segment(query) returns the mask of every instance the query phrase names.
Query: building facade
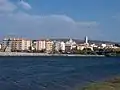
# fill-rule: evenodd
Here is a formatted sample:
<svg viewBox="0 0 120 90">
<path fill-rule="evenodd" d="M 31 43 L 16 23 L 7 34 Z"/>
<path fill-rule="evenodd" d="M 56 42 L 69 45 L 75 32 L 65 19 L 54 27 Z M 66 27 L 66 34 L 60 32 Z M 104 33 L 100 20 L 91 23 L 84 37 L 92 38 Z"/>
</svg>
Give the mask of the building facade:
<svg viewBox="0 0 120 90">
<path fill-rule="evenodd" d="M 3 51 L 7 51 L 5 50 L 10 51 L 20 51 L 29 50 L 29 49 L 31 45 L 31 40 L 24 39 L 20 38 L 8 38 L 10 39 L 5 38 L 4 40 L 3 38 L 2 47 Z"/>
<path fill-rule="evenodd" d="M 36 43 L 36 50 L 45 50 L 46 48 L 46 41 L 44 40 L 38 40 Z"/>
<path fill-rule="evenodd" d="M 2 46 L 1 47 L 2 51 L 10 52 L 12 48 L 11 49 L 12 45 L 12 38 L 4 38 L 2 42 Z"/>
<path fill-rule="evenodd" d="M 23 51 L 24 50 L 29 50 L 29 49 L 31 46 L 32 41 L 30 41 L 32 40 L 22 39 L 22 47 L 21 45 Z"/>
<path fill-rule="evenodd" d="M 51 52 L 53 49 L 54 42 L 50 40 L 47 40 L 46 43 L 46 52 Z"/>
<path fill-rule="evenodd" d="M 71 50 L 76 46 L 76 42 L 71 39 L 65 43 L 65 47 L 66 45 L 65 49 L 69 47 L 70 47 L 70 51 Z"/>
<path fill-rule="evenodd" d="M 61 49 L 61 42 L 57 41 L 56 43 L 55 41 L 55 51 L 59 52 Z"/>
<path fill-rule="evenodd" d="M 65 49 L 65 43 L 63 42 L 61 42 L 61 49 L 64 53 Z"/>
</svg>

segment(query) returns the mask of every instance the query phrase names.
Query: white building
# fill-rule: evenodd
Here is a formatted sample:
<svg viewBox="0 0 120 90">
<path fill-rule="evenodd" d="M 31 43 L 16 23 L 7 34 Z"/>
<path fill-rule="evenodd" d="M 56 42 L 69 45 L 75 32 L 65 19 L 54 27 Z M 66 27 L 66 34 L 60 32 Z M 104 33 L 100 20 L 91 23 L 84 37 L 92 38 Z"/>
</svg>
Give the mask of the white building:
<svg viewBox="0 0 120 90">
<path fill-rule="evenodd" d="M 22 40 L 22 50 L 29 50 L 30 46 L 31 48 L 31 42 L 32 44 L 31 40 L 23 39 Z"/>
<path fill-rule="evenodd" d="M 102 48 L 104 48 L 108 45 L 105 44 L 101 44 Z"/>
<path fill-rule="evenodd" d="M 2 44 L 0 44 L 0 49 L 2 49 Z"/>
<path fill-rule="evenodd" d="M 65 51 L 65 43 L 63 42 L 61 42 L 61 50 L 64 51 Z"/>
<path fill-rule="evenodd" d="M 85 40 L 85 44 L 88 44 L 88 37 L 86 35 Z"/>
<path fill-rule="evenodd" d="M 71 39 L 65 43 L 65 46 L 71 46 L 71 50 L 76 44 L 76 42 Z"/>
<path fill-rule="evenodd" d="M 44 40 L 40 40 L 36 42 L 36 50 L 45 50 L 46 48 L 46 41 Z"/>
</svg>

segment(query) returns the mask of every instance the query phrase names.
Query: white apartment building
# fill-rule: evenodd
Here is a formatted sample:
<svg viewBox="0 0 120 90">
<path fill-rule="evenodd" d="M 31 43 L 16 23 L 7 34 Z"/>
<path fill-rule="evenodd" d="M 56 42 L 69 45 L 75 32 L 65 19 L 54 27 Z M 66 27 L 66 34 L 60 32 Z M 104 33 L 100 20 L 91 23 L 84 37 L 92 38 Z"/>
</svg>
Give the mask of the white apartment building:
<svg viewBox="0 0 120 90">
<path fill-rule="evenodd" d="M 31 40 L 23 39 L 22 40 L 22 46 L 21 44 L 22 50 L 29 50 L 30 46 L 31 48 L 31 42 L 32 44 Z"/>
<path fill-rule="evenodd" d="M 36 43 L 36 50 L 45 50 L 46 48 L 46 41 L 44 40 L 38 40 Z"/>
</svg>

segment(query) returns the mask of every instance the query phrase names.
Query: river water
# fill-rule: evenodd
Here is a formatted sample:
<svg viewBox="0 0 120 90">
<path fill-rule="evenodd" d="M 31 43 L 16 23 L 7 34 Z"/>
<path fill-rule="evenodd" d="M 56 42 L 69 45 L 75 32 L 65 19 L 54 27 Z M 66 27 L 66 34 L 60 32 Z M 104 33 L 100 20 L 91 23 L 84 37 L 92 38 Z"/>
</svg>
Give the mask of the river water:
<svg viewBox="0 0 120 90">
<path fill-rule="evenodd" d="M 83 85 L 86 83 L 93 81 L 95 81 L 105 79 L 111 77 L 120 75 L 120 58 L 118 57 L 74 57 L 0 57 L 0 90 L 71 90 L 78 85 L 82 86 Z"/>
</svg>

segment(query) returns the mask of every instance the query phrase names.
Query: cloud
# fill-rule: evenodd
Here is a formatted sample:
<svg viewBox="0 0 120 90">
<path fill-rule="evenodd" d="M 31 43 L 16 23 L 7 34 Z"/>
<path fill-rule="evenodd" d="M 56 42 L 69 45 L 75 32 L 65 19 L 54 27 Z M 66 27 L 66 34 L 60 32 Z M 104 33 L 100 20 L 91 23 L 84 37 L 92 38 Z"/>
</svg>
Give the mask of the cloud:
<svg viewBox="0 0 120 90">
<path fill-rule="evenodd" d="M 22 0 L 19 2 L 19 4 L 20 6 L 25 9 L 28 10 L 32 8 L 30 4 Z"/>
<path fill-rule="evenodd" d="M 100 34 L 98 28 L 99 24 L 97 22 L 93 21 L 80 21 L 78 22 L 69 17 L 65 15 L 49 15 L 45 16 L 35 15 L 30 15 L 26 13 L 20 12 L 19 13 L 15 13 L 2 16 L 0 16 L 0 30 L 2 35 L 8 35 L 12 33 L 16 34 L 15 35 L 28 37 L 32 38 L 49 37 L 69 37 L 78 38 L 82 38 L 87 35 L 93 37 L 98 37 L 98 34 Z M 7 24 L 7 28 L 6 26 Z"/>
<path fill-rule="evenodd" d="M 78 38 L 82 38 L 87 35 L 91 37 L 98 37 L 99 34 L 100 36 L 99 23 L 95 21 L 76 21 L 70 17 L 66 15 L 55 15 L 57 14 L 43 16 L 41 15 L 31 15 L 26 13 L 22 11 L 20 12 L 17 6 L 9 0 L 0 0 L 0 36 L 4 36 L 13 34 L 19 36 L 34 38 L 45 37 L 69 37 Z M 32 8 L 31 7 L 27 2 L 22 1 L 18 4 L 23 8 L 27 10 Z M 16 10 L 17 10 L 17 12 L 13 12 Z M 1 13 L 2 11 L 2 15 Z"/>
<path fill-rule="evenodd" d="M 13 4 L 10 0 L 0 0 L 0 14 L 11 13 L 12 13 L 19 8 L 17 5 L 16 6 L 14 2 Z M 29 6 L 31 5 L 26 2 L 22 0 L 22 1 L 19 2 L 20 9 L 21 8 L 28 10 L 32 8 L 33 7 Z"/>
<path fill-rule="evenodd" d="M 0 0 L 0 13 L 12 12 L 17 8 L 15 4 L 14 6 L 14 4 L 7 0 Z"/>
</svg>

